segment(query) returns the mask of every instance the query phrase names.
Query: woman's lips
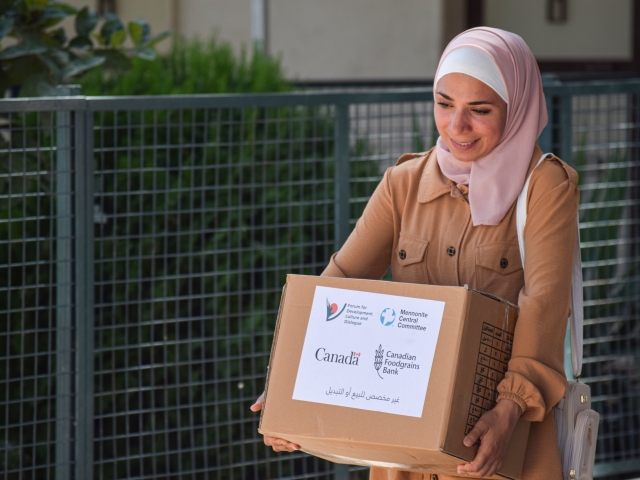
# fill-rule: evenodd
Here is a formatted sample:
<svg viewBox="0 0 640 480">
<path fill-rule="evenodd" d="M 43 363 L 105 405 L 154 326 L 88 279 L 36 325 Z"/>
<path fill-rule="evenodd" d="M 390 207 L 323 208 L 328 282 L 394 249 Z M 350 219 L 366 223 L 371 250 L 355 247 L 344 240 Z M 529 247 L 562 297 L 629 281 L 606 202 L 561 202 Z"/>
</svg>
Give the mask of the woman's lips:
<svg viewBox="0 0 640 480">
<path fill-rule="evenodd" d="M 478 141 L 478 139 L 475 140 L 471 142 L 467 142 L 461 143 L 455 141 L 455 140 L 451 139 L 453 145 L 459 150 L 468 150 L 474 147 Z"/>
</svg>

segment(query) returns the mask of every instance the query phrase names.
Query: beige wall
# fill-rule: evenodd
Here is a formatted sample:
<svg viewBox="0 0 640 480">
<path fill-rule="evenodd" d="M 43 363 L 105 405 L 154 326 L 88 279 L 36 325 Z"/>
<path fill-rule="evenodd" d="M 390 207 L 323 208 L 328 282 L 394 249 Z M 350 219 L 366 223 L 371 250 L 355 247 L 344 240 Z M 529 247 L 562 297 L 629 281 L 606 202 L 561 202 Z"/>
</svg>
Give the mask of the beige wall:
<svg viewBox="0 0 640 480">
<path fill-rule="evenodd" d="M 229 41 L 238 51 L 241 46 L 249 46 L 251 42 L 251 0 L 179 0 L 178 27 L 178 33 L 186 37 L 198 36 L 204 39 L 215 33 L 220 40 Z"/>
<path fill-rule="evenodd" d="M 281 55 L 284 66 L 289 77 L 301 79 L 397 78 L 404 79 L 429 77 L 434 75 L 442 45 L 442 0 L 332 0 L 269 0 L 269 51 Z"/>
<path fill-rule="evenodd" d="M 512 31 L 521 35 L 539 60 L 615 60 L 626 61 L 632 59 L 633 13 L 632 0 L 573 0 L 568 2 L 568 23 L 558 25 L 547 22 L 545 8 L 546 0 L 485 0 L 485 21 L 487 25 Z"/>
</svg>

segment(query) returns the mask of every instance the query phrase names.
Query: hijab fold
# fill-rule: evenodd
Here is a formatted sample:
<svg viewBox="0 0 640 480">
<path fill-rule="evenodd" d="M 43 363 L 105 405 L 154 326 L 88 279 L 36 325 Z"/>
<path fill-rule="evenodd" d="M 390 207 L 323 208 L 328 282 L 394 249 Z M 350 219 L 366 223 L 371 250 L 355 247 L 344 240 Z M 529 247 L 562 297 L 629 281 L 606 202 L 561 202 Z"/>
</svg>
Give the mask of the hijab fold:
<svg viewBox="0 0 640 480">
<path fill-rule="evenodd" d="M 434 87 L 442 76 L 451 73 L 463 73 L 478 78 L 504 97 L 506 90 L 507 118 L 504 133 L 498 145 L 484 157 L 472 162 L 463 162 L 456 159 L 440 137 L 436 144 L 436 157 L 441 170 L 445 176 L 458 184 L 467 184 L 469 188 L 469 201 L 473 225 L 498 225 L 515 201 L 523 186 L 536 141 L 548 120 L 545 99 L 537 63 L 532 53 L 522 38 L 515 34 L 503 30 L 486 27 L 478 27 L 462 33 L 451 41 L 441 57 L 435 79 Z M 497 78 L 496 71 L 486 59 L 470 52 L 471 47 L 484 55 L 494 64 L 501 76 Z"/>
</svg>

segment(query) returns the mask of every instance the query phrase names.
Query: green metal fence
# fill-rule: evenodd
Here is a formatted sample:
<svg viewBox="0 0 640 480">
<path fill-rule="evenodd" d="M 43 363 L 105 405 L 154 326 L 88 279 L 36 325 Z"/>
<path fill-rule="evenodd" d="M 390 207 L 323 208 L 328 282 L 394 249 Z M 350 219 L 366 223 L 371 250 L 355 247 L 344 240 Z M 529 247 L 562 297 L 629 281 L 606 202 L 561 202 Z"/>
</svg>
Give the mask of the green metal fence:
<svg viewBox="0 0 640 480">
<path fill-rule="evenodd" d="M 276 454 L 264 447 L 257 433 L 258 417 L 247 408 L 262 391 L 280 292 L 286 273 L 319 274 L 350 231 L 384 171 L 402 152 L 426 150 L 434 139 L 431 89 L 334 94 L 330 93 L 118 98 L 80 97 L 70 88 L 60 98 L 0 100 L 0 479 L 347 479 L 350 470 L 301 454 Z M 640 278 L 639 266 L 640 80 L 613 83 L 546 85 L 551 121 L 540 140 L 544 150 L 555 152 L 579 168 L 582 184 L 581 212 L 586 308 L 585 380 L 592 385 L 594 405 L 602 414 L 596 468 L 600 476 L 640 470 L 640 376 L 638 369 Z M 352 468 L 351 478 L 366 478 L 366 469 Z"/>
</svg>

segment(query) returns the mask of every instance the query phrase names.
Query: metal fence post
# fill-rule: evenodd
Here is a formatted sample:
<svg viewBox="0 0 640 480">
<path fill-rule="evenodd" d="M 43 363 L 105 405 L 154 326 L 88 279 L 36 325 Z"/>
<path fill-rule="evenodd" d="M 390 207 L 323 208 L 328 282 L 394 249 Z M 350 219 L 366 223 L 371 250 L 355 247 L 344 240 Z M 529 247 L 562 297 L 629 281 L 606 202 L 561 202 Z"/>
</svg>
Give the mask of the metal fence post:
<svg viewBox="0 0 640 480">
<path fill-rule="evenodd" d="M 72 160 L 73 140 L 72 115 L 71 111 L 57 111 L 56 116 L 56 223 L 56 386 L 56 429 L 55 464 L 56 480 L 70 480 L 71 476 L 72 449 L 73 373 L 72 335 L 73 331 L 72 307 L 74 302 L 73 281 L 73 239 L 72 218 L 73 181 Z M 70 96 L 76 94 L 72 87 L 58 87 L 57 96 Z"/>
<path fill-rule="evenodd" d="M 93 479 L 94 409 L 94 206 L 93 113 L 87 110 L 76 112 L 75 130 L 76 150 L 76 177 L 75 228 L 76 250 L 75 266 L 76 292 L 76 410 L 75 480 L 89 480 Z"/>
<path fill-rule="evenodd" d="M 548 122 L 538 138 L 538 142 L 542 151 L 546 153 L 553 152 L 552 135 L 555 120 L 553 106 L 553 97 L 550 95 L 545 95 L 545 98 L 548 116 Z M 561 83 L 555 74 L 542 74 L 542 82 L 543 88 L 548 86 L 557 85 Z"/>
<path fill-rule="evenodd" d="M 343 245 L 350 233 L 350 167 L 349 138 L 350 128 L 349 107 L 348 103 L 335 104 L 335 128 L 334 132 L 335 144 L 335 247 L 336 251 Z"/>
<path fill-rule="evenodd" d="M 572 106 L 572 94 L 568 92 L 560 97 L 560 106 L 559 125 L 560 129 L 559 133 L 560 149 L 559 155 L 561 159 L 575 168 L 572 152 L 573 139 L 572 120 L 573 113 Z"/>
</svg>

